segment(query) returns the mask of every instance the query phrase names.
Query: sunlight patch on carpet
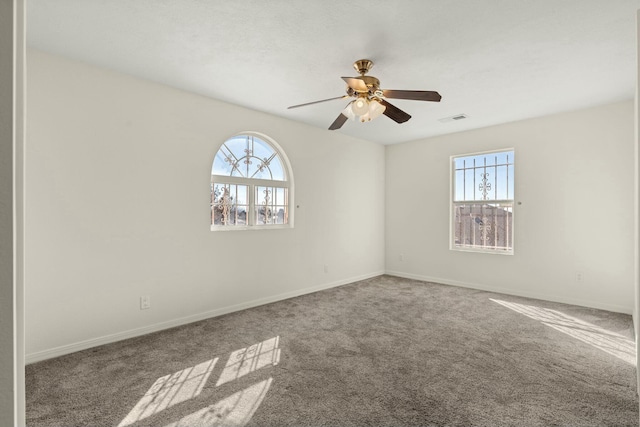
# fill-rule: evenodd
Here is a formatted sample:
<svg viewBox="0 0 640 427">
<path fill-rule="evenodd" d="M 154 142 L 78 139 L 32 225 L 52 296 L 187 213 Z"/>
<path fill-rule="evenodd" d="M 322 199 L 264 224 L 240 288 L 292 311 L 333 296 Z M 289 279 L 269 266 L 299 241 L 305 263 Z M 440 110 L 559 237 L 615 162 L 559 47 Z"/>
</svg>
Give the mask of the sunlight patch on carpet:
<svg viewBox="0 0 640 427">
<path fill-rule="evenodd" d="M 158 378 L 152 386 L 129 413 L 121 422 L 117 427 L 124 427 L 151 416 L 179 403 L 189 400 L 199 395 L 208 379 L 218 359 L 216 358 L 165 376 Z"/>
<path fill-rule="evenodd" d="M 262 402 L 270 387 L 272 382 L 272 377 L 255 384 L 231 395 L 214 404 L 192 413 L 175 422 L 166 425 L 163 427 L 215 427 L 219 426 L 232 427 L 238 427 L 245 426 L 251 419 L 253 415 Z"/>
<path fill-rule="evenodd" d="M 633 340 L 622 335 L 602 328 L 585 321 L 555 310 L 494 299 L 490 300 L 521 314 L 538 321 L 548 326 L 610 354 L 632 365 L 636 366 L 636 355 L 635 344 Z"/>
<path fill-rule="evenodd" d="M 218 386 L 232 381 L 264 367 L 278 364 L 280 358 L 279 339 L 279 335 L 272 338 L 245 348 L 240 349 L 232 352 L 224 369 L 216 385 Z"/>
<path fill-rule="evenodd" d="M 173 406 L 199 396 L 208 380 L 219 358 L 218 357 L 160 378 L 155 382 L 117 427 L 125 427 L 157 414 Z M 184 426 L 242 426 L 248 422 L 271 386 L 272 378 L 266 380 L 231 395 L 216 403 L 191 414 L 167 426 L 175 427 Z M 242 377 L 267 366 L 276 366 L 280 361 L 279 335 L 250 346 L 232 352 L 217 382 L 216 387 Z"/>
</svg>

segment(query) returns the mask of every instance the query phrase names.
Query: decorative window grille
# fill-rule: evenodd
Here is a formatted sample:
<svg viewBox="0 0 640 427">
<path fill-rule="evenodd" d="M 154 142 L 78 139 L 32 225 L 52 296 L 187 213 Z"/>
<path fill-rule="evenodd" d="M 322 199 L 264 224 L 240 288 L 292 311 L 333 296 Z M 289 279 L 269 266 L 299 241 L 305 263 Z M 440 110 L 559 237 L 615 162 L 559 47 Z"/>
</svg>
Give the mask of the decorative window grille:
<svg viewBox="0 0 640 427">
<path fill-rule="evenodd" d="M 243 229 L 259 226 L 290 226 L 291 198 L 291 172 L 285 156 L 273 141 L 267 142 L 267 137 L 256 134 L 240 134 L 224 142 L 216 154 L 213 162 L 211 180 L 211 230 L 224 229 Z"/>
<path fill-rule="evenodd" d="M 497 253 L 513 253 L 513 239 L 514 173 L 514 150 L 452 157 L 453 184 L 452 205 L 452 249 L 483 251 Z"/>
</svg>

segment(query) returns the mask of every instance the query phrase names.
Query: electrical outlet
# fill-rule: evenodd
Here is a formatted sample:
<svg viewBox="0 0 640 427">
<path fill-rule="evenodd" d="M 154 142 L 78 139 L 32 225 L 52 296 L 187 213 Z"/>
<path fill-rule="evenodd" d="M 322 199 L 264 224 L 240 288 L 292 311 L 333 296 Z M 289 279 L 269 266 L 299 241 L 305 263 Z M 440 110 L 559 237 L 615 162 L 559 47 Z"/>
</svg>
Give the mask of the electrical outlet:
<svg viewBox="0 0 640 427">
<path fill-rule="evenodd" d="M 151 306 L 151 301 L 150 296 L 141 296 L 140 299 L 140 309 L 142 310 L 149 309 Z"/>
<path fill-rule="evenodd" d="M 405 261 L 405 257 L 403 253 L 402 253 L 400 254 L 399 255 L 399 261 L 403 262 Z"/>
<path fill-rule="evenodd" d="M 326 263 L 324 266 L 324 273 L 328 273 L 329 271 L 329 267 Z"/>
<path fill-rule="evenodd" d="M 584 278 L 582 272 L 576 272 L 575 279 L 576 282 L 582 282 Z"/>
</svg>

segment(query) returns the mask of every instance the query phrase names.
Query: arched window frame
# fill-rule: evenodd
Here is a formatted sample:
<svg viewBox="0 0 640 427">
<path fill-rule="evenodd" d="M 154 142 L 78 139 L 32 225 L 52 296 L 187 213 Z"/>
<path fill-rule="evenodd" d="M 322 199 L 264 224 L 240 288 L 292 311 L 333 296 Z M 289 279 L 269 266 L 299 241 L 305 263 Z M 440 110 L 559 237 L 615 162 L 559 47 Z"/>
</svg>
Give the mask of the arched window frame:
<svg viewBox="0 0 640 427">
<path fill-rule="evenodd" d="M 293 174 L 290 162 L 284 151 L 276 141 L 264 134 L 251 131 L 237 133 L 224 141 L 217 149 L 212 162 L 210 187 L 211 231 L 278 229 L 293 228 L 294 220 L 294 185 Z M 263 158 L 256 157 L 253 153 L 243 150 L 246 154 L 241 158 L 235 157 L 240 164 L 246 159 L 252 161 L 261 162 L 259 168 L 266 167 L 271 177 L 274 177 L 269 167 L 272 158 L 277 157 L 280 162 L 284 176 L 284 180 L 265 179 L 241 176 L 234 176 L 234 165 L 229 175 L 213 174 L 216 158 L 220 152 L 224 156 L 230 152 L 226 144 L 240 137 L 257 139 L 269 146 L 273 150 L 274 156 Z M 245 211 L 244 222 L 238 220 L 238 216 L 233 217 L 226 225 L 220 217 L 220 213 L 226 211 L 227 216 L 233 209 L 232 197 L 230 193 L 242 188 L 246 189 Z M 278 201 L 276 208 L 283 208 L 284 212 L 282 216 L 267 209 L 268 203 L 274 199 L 271 193 L 275 192 L 281 195 L 283 188 L 286 201 Z M 216 214 L 214 209 L 218 209 L 218 223 L 216 224 Z M 239 211 L 236 204 L 234 215 Z M 283 223 L 277 223 L 283 218 Z M 264 215 L 265 211 L 271 215 Z"/>
</svg>

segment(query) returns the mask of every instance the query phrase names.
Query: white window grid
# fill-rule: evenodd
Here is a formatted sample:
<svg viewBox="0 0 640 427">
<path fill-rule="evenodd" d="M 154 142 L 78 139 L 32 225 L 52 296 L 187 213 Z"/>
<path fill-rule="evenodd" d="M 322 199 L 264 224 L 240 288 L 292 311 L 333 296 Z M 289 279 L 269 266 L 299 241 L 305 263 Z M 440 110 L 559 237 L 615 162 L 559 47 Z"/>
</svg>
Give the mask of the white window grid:
<svg viewBox="0 0 640 427">
<path fill-rule="evenodd" d="M 452 157 L 451 249 L 492 253 L 513 254 L 514 220 L 514 198 L 508 198 L 513 193 L 514 174 L 514 149 L 495 152 L 478 153 Z M 462 176 L 462 197 L 459 197 L 459 182 L 456 181 L 458 176 Z M 487 165 L 487 155 L 496 154 L 494 161 Z M 498 168 L 504 168 L 503 179 L 498 179 Z M 506 155 L 504 161 L 498 161 L 498 154 Z M 462 167 L 456 167 L 456 160 L 462 159 Z M 470 183 L 473 190 L 470 195 L 466 193 Z M 475 160 L 481 155 L 483 160 L 480 165 Z M 469 172 L 471 170 L 472 182 L 467 183 Z M 507 186 L 499 192 L 499 185 Z M 506 195 L 507 198 L 498 198 L 498 195 Z"/>
<path fill-rule="evenodd" d="M 272 142 L 259 137 L 262 142 L 267 144 L 273 151 L 268 157 L 260 158 L 253 155 L 254 134 L 243 134 L 247 139 L 247 146 L 242 155 L 234 154 L 224 142 L 218 152 L 222 154 L 227 162 L 232 166 L 230 175 L 211 175 L 211 230 L 229 230 L 271 228 L 287 228 L 291 226 L 290 210 L 291 206 L 291 184 L 288 179 L 289 173 L 286 160 Z M 274 178 L 270 166 L 275 157 L 281 166 L 284 180 L 255 178 L 255 173 L 248 173 L 248 165 L 254 161 L 258 162 L 258 171 L 266 171 L 269 177 Z"/>
</svg>

